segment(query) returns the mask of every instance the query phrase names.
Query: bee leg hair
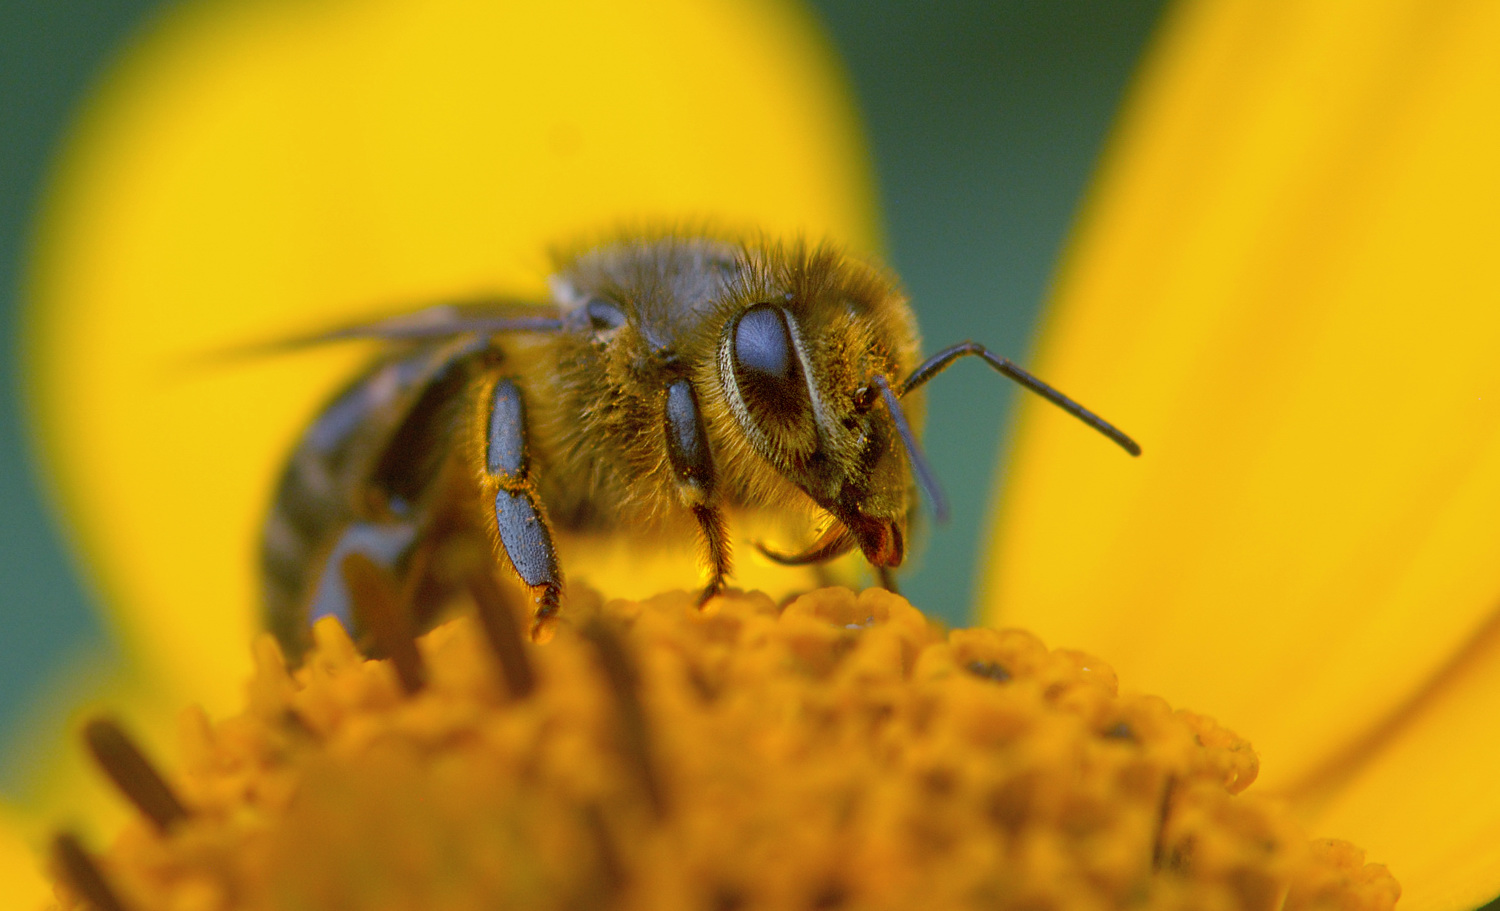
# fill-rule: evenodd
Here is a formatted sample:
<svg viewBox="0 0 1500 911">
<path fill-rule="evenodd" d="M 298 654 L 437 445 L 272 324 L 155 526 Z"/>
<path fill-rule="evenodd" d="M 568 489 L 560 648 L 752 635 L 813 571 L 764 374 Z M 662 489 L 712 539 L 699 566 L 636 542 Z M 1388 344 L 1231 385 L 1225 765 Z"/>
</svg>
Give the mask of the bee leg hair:
<svg viewBox="0 0 1500 911">
<path fill-rule="evenodd" d="M 702 533 L 710 579 L 699 600 L 700 606 L 722 590 L 731 571 L 731 553 L 723 513 L 714 503 L 716 472 L 696 394 L 690 380 L 683 378 L 670 382 L 666 392 L 664 415 L 664 431 L 668 456 L 676 480 L 679 499 L 692 510 Z"/>
</svg>

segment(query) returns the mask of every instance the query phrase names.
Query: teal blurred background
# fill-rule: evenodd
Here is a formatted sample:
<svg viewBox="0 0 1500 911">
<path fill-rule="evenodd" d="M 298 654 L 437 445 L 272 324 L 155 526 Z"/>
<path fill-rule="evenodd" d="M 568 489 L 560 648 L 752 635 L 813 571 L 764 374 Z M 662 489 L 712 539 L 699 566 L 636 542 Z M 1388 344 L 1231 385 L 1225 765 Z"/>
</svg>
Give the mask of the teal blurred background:
<svg viewBox="0 0 1500 911">
<path fill-rule="evenodd" d="M 910 0 L 820 0 L 813 4 L 848 68 L 872 146 L 892 263 L 905 280 L 921 320 L 927 351 L 969 337 L 1025 362 L 1039 305 L 1126 84 L 1162 12 L 1163 0 L 982 0 L 949 4 Z M 120 48 L 163 4 L 145 0 L 0 0 L 0 330 L 4 370 L 0 407 L 0 732 L 18 718 L 28 696 L 64 656 L 86 649 L 107 660 L 108 643 L 32 469 L 21 413 L 16 334 L 29 231 L 50 163 L 78 106 Z M 965 363 L 930 386 L 927 449 L 953 505 L 953 521 L 926 534 L 918 567 L 902 576 L 903 589 L 914 601 L 956 623 L 966 619 L 973 586 L 975 540 L 994 486 L 993 474 L 1017 391 L 976 363 Z"/>
</svg>

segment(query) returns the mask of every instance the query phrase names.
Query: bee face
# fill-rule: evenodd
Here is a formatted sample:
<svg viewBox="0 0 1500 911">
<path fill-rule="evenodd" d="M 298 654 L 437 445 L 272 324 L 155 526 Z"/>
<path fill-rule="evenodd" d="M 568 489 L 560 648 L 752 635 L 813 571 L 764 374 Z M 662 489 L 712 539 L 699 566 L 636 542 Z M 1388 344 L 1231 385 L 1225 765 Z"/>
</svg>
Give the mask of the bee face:
<svg viewBox="0 0 1500 911">
<path fill-rule="evenodd" d="M 917 345 L 906 301 L 892 281 L 872 268 L 827 251 L 776 248 L 747 264 L 748 281 L 741 298 L 744 304 L 724 325 L 717 352 L 718 375 L 727 404 L 747 442 L 765 465 L 802 491 L 853 536 L 871 564 L 890 568 L 902 563 L 908 513 L 915 491 L 888 414 L 877 408 L 872 381 L 875 376 L 900 377 L 915 364 Z"/>
<path fill-rule="evenodd" d="M 386 350 L 316 418 L 287 464 L 265 527 L 262 552 L 268 623 L 293 657 L 306 646 L 309 615 L 334 614 L 352 620 L 337 566 L 353 551 L 389 568 L 422 616 L 496 565 L 507 567 L 534 596 L 536 631 L 556 613 L 563 584 L 551 530 L 699 537 L 709 577 L 705 600 L 724 585 L 731 571 L 727 518 L 743 511 L 816 512 L 826 530 L 806 551 L 788 555 L 760 549 L 779 563 L 820 563 L 858 547 L 886 584 L 904 557 L 909 518 L 923 490 L 942 519 L 942 498 L 917 445 L 921 385 L 961 356 L 974 355 L 1138 453 L 1129 438 L 1010 362 L 966 341 L 920 362 L 915 320 L 896 281 L 882 269 L 824 246 L 667 235 L 627 239 L 567 257 L 552 282 L 552 301 L 489 301 L 437 307 L 379 323 L 336 330 L 285 346 L 360 338 L 382 340 Z"/>
</svg>

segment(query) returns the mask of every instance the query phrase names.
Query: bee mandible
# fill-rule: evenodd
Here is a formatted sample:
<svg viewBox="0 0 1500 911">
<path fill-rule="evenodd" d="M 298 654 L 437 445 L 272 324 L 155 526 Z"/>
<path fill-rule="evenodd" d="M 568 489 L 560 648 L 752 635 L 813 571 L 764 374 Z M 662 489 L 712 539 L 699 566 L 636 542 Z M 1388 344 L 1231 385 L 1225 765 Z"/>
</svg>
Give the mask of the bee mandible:
<svg viewBox="0 0 1500 911">
<path fill-rule="evenodd" d="M 443 306 L 282 343 L 282 348 L 352 339 L 378 339 L 385 344 L 377 359 L 329 402 L 302 436 L 281 475 L 262 535 L 261 560 L 267 623 L 293 658 L 307 649 L 311 618 L 330 613 L 352 626 L 349 596 L 337 567 L 354 551 L 391 570 L 412 610 L 429 611 L 462 588 L 467 575 L 507 565 L 533 598 L 533 634 L 556 616 L 563 584 L 552 532 L 603 532 L 697 539 L 707 576 L 702 601 L 721 591 L 732 572 L 727 516 L 802 508 L 824 517 L 826 530 L 795 554 L 758 547 L 777 563 L 818 565 L 858 548 L 888 588 L 905 555 L 911 516 L 923 495 L 941 519 L 947 507 L 919 446 L 920 387 L 959 358 L 974 355 L 1138 455 L 1140 446 L 1110 424 L 1016 365 L 971 341 L 950 346 L 921 361 L 915 318 L 895 278 L 881 267 L 827 245 L 666 235 L 624 238 L 564 259 L 551 281 L 551 301 L 541 303 L 495 300 Z"/>
</svg>

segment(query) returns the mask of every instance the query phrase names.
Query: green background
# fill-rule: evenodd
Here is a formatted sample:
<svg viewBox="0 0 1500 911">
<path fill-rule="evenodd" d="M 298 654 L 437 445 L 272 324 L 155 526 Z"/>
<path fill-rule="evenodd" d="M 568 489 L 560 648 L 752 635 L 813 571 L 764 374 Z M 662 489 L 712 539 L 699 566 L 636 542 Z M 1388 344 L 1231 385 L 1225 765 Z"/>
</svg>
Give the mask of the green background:
<svg viewBox="0 0 1500 911">
<path fill-rule="evenodd" d="M 1057 256 L 1132 70 L 1161 12 L 1162 0 L 1022 0 L 946 3 L 822 0 L 814 4 L 849 69 L 874 154 L 892 261 L 913 296 L 928 350 L 970 337 L 1023 362 Z M 7 727 L 50 668 L 80 646 L 108 656 L 100 625 L 34 478 L 20 413 L 15 334 L 28 234 L 49 165 L 82 98 L 124 42 L 148 21 L 161 4 L 136 0 L 0 0 L 0 328 L 4 374 L 0 398 L 0 728 Z M 928 532 L 917 569 L 903 574 L 903 588 L 915 601 L 955 622 L 965 620 L 971 596 L 976 534 L 992 495 L 993 474 L 1016 390 L 975 362 L 962 364 L 931 385 L 926 449 L 954 507 L 951 524 Z"/>
</svg>

